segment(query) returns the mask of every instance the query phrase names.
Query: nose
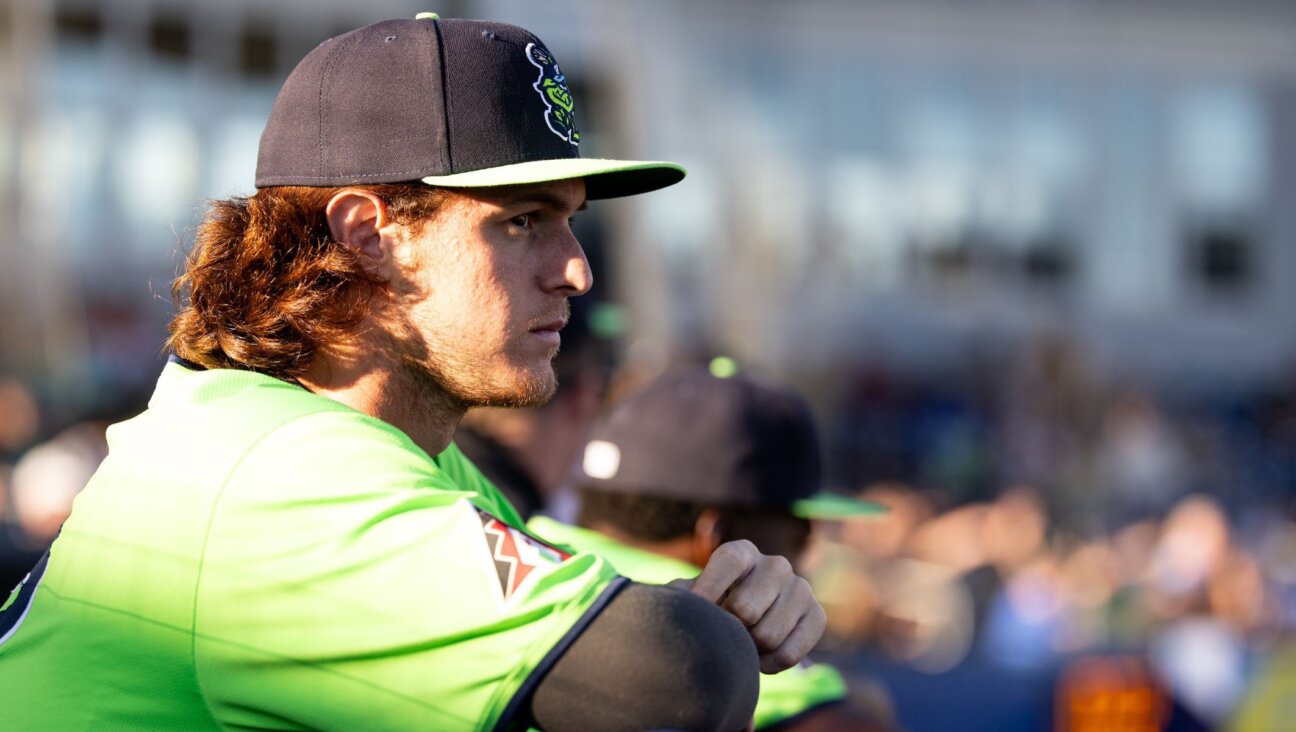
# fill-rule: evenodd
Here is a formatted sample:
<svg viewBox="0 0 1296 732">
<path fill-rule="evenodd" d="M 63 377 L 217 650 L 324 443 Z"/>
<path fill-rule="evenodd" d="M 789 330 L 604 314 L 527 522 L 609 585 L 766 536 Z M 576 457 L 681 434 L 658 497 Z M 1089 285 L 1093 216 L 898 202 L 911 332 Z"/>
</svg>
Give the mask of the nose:
<svg viewBox="0 0 1296 732">
<path fill-rule="evenodd" d="M 592 272 L 582 246 L 572 233 L 568 229 L 560 242 L 555 248 L 555 267 L 552 275 L 545 284 L 545 289 L 567 297 L 583 295 L 591 289 L 593 282 Z"/>
</svg>

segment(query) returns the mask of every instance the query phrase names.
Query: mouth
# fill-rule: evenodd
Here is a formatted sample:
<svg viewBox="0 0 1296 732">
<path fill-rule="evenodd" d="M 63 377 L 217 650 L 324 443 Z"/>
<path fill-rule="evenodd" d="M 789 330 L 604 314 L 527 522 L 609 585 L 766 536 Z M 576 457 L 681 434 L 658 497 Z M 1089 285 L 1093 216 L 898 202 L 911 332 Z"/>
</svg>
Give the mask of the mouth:
<svg viewBox="0 0 1296 732">
<path fill-rule="evenodd" d="M 543 322 L 536 325 L 529 329 L 529 333 L 543 340 L 556 348 L 561 342 L 560 330 L 566 325 L 566 319 L 556 319 L 549 321 Z"/>
</svg>

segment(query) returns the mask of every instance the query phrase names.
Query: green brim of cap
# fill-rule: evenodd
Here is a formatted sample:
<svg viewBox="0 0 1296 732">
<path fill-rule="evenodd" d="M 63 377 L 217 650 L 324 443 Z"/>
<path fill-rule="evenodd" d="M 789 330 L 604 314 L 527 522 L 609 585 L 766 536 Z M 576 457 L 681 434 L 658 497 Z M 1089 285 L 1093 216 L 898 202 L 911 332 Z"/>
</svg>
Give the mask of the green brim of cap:
<svg viewBox="0 0 1296 732">
<path fill-rule="evenodd" d="M 592 200 L 614 198 L 648 192 L 675 184 L 685 177 L 687 171 L 678 164 L 661 161 L 633 161 L 585 158 L 569 158 L 525 162 L 441 176 L 422 177 L 421 181 L 434 186 L 452 188 L 474 188 L 529 184 L 583 178 L 586 182 L 586 198 Z"/>
<path fill-rule="evenodd" d="M 889 509 L 880 504 L 835 493 L 821 492 L 808 498 L 799 500 L 792 504 L 792 513 L 801 518 L 838 520 L 878 515 L 886 513 Z"/>
</svg>

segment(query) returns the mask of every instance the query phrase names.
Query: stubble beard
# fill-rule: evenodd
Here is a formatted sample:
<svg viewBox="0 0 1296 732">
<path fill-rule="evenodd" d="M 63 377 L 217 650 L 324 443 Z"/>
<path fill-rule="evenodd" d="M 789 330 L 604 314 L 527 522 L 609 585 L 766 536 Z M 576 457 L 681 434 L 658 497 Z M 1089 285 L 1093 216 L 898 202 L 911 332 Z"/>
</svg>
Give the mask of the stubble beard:
<svg viewBox="0 0 1296 732">
<path fill-rule="evenodd" d="M 549 363 L 538 372 L 521 369 L 512 370 L 514 375 L 503 383 L 497 383 L 491 379 L 491 363 L 466 357 L 466 349 L 429 341 L 408 313 L 401 315 L 387 335 L 389 354 L 399 366 L 399 384 L 391 398 L 402 400 L 411 408 L 430 403 L 445 403 L 463 411 L 478 407 L 524 408 L 543 405 L 553 397 L 557 387 L 556 377 Z"/>
</svg>

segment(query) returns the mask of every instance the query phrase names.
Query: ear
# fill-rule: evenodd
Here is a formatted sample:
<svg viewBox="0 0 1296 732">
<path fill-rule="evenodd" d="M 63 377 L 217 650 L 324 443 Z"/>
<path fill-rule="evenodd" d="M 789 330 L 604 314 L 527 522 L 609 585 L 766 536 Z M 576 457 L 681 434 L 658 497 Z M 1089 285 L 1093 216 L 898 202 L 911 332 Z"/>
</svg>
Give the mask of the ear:
<svg viewBox="0 0 1296 732">
<path fill-rule="evenodd" d="M 373 192 L 358 189 L 345 189 L 332 196 L 326 207 L 326 215 L 332 237 L 352 250 L 359 258 L 365 270 L 376 282 L 389 282 L 395 273 L 391 238 L 383 233 L 390 221 L 385 202 Z"/>
<path fill-rule="evenodd" d="M 692 563 L 700 567 L 705 567 L 712 554 L 721 543 L 723 516 L 716 508 L 704 508 L 700 514 L 695 524 L 692 540 Z"/>
</svg>

